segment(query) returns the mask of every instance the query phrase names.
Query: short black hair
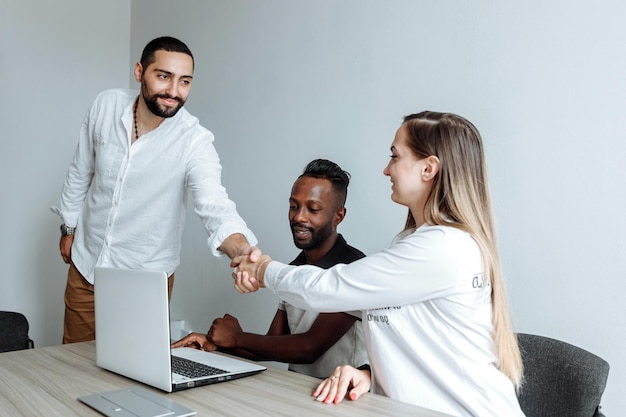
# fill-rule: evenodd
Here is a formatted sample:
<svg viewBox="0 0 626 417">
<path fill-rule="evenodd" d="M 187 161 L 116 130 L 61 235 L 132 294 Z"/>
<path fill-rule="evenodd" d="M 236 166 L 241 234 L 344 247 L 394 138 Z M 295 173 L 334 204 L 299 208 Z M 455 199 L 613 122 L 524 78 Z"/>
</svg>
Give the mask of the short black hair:
<svg viewBox="0 0 626 417">
<path fill-rule="evenodd" d="M 194 60 L 193 55 L 185 43 L 171 36 L 162 36 L 164 37 L 155 38 L 146 45 L 143 50 L 140 62 L 143 68 L 146 69 L 151 64 L 155 62 L 155 51 L 162 50 L 169 52 L 177 52 L 187 54 Z"/>
<path fill-rule="evenodd" d="M 344 207 L 347 196 L 347 189 L 350 181 L 351 175 L 334 162 L 324 159 L 316 159 L 308 163 L 300 177 L 310 177 L 323 179 L 327 179 L 332 183 L 332 187 L 336 197 L 337 208 Z"/>
</svg>

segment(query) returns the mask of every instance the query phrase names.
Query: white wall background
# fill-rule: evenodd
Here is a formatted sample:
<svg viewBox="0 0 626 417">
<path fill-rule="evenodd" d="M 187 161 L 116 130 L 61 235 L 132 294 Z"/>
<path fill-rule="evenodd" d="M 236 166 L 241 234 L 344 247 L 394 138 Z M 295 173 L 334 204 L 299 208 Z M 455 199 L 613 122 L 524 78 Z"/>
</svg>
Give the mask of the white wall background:
<svg viewBox="0 0 626 417">
<path fill-rule="evenodd" d="M 63 324 L 63 295 L 68 269 L 60 259 L 58 248 L 60 219 L 49 210 L 50 205 L 57 204 L 61 187 L 75 148 L 81 123 L 89 105 L 99 91 L 114 85 L 127 85 L 130 50 L 130 1 L 110 0 L 106 2 L 86 2 L 79 0 L 66 0 L 50 2 L 43 0 L 0 0 L 0 77 L 3 92 L 0 102 L 0 178 L 1 190 L 0 217 L 3 223 L 3 238 L 0 247 L 0 263 L 2 270 L 0 297 L 0 310 L 19 310 L 27 316 L 31 327 L 30 334 L 38 347 L 61 343 Z"/>
<path fill-rule="evenodd" d="M 281 0 L 193 1 L 133 0 L 96 4 L 62 0 L 51 7 L 41 0 L 25 3 L 4 0 L 0 20 L 0 73 L 10 94 L 0 104 L 1 177 L 5 198 L 0 208 L 8 233 L 0 252 L 5 270 L 0 308 L 26 311 L 32 324 L 31 335 L 40 347 L 61 341 L 62 297 L 66 269 L 57 255 L 58 221 L 47 209 L 56 199 L 74 147 L 82 115 L 99 89 L 135 84 L 130 71 L 146 41 L 167 33 L 185 40 L 196 56 L 196 74 L 188 107 L 214 134 L 224 168 L 223 181 L 241 213 L 260 239 L 262 250 L 285 262 L 296 256 L 286 222 L 288 192 L 293 181 L 308 161 L 319 156 L 334 160 L 353 174 L 348 200 L 348 215 L 340 229 L 350 242 L 368 254 L 385 247 L 403 224 L 405 210 L 389 202 L 389 182 L 382 174 L 393 135 L 403 115 L 425 109 L 456 112 L 476 123 L 485 141 L 503 258 L 517 330 L 559 338 L 603 356 L 612 366 L 603 402 L 606 415 L 617 415 L 626 408 L 623 387 L 626 382 L 626 310 L 624 306 L 626 267 L 623 245 L 626 205 L 626 116 L 625 4 L 616 0 L 591 2 L 533 1 L 519 3 L 394 0 L 296 1 Z M 238 316 L 245 329 L 264 333 L 275 310 L 276 298 L 266 291 L 243 297 L 232 291 L 227 260 L 213 258 L 208 252 L 199 220 L 190 212 L 172 306 L 172 319 L 185 319 L 189 329 L 204 331 L 215 317 L 228 312 Z"/>
</svg>

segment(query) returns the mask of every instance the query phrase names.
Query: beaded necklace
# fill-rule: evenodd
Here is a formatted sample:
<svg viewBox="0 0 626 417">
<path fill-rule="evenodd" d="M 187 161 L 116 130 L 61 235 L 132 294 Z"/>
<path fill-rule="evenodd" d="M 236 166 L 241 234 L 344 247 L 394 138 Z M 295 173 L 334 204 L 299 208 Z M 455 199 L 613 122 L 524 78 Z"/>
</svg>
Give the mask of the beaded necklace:
<svg viewBox="0 0 626 417">
<path fill-rule="evenodd" d="M 134 130 L 135 136 L 135 140 L 138 140 L 139 134 L 138 136 L 137 119 L 137 112 L 138 102 L 139 98 L 138 97 L 134 104 L 133 112 Z"/>
</svg>

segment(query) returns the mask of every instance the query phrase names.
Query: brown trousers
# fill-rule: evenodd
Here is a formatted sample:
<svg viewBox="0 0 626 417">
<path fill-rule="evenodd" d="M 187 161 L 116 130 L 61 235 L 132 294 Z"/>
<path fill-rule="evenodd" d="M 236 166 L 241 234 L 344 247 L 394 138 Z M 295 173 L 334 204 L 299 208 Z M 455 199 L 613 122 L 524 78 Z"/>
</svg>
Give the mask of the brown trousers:
<svg viewBox="0 0 626 417">
<path fill-rule="evenodd" d="M 68 272 L 68 278 L 64 296 L 65 304 L 65 310 L 63 344 L 95 340 L 95 320 L 94 297 L 94 286 L 84 279 L 72 262 Z M 174 282 L 174 273 L 168 279 L 168 295 L 171 300 L 172 291 Z"/>
</svg>

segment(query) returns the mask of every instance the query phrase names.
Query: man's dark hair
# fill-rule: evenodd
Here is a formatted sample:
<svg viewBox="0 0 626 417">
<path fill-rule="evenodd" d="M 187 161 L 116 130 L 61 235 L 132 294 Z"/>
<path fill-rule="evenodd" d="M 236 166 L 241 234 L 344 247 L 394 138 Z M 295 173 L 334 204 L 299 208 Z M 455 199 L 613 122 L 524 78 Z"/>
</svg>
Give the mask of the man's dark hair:
<svg viewBox="0 0 626 417">
<path fill-rule="evenodd" d="M 145 69 L 156 60 L 155 55 L 155 51 L 162 50 L 169 52 L 177 52 L 189 55 L 193 60 L 193 56 L 190 50 L 185 43 L 175 38 L 169 36 L 165 36 L 151 40 L 144 48 L 140 62 L 143 68 Z"/>
<path fill-rule="evenodd" d="M 323 179 L 327 179 L 332 183 L 332 187 L 336 197 L 337 208 L 344 207 L 347 196 L 347 190 L 351 176 L 347 171 L 343 170 L 340 166 L 333 162 L 325 159 L 317 159 L 308 163 L 300 177 L 310 177 Z"/>
</svg>

